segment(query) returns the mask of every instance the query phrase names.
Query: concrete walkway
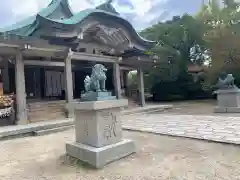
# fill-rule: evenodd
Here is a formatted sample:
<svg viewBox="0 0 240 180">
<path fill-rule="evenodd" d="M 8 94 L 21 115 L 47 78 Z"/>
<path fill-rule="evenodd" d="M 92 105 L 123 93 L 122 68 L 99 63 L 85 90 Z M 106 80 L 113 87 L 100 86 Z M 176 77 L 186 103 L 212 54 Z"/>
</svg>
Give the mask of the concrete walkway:
<svg viewBox="0 0 240 180">
<path fill-rule="evenodd" d="M 124 129 L 141 131 L 174 136 L 186 137 L 200 139 L 208 140 L 227 143 L 240 144 L 240 117 L 213 116 L 193 115 L 179 115 L 153 114 L 149 115 L 145 114 L 140 116 L 129 116 L 123 120 L 123 125 Z"/>
<path fill-rule="evenodd" d="M 43 121 L 25 125 L 17 125 L 12 126 L 0 127 L 0 140 L 3 139 L 9 138 L 21 135 L 21 136 L 30 135 L 34 132 L 37 131 L 47 130 L 50 129 L 57 128 L 65 126 L 71 126 L 73 123 L 73 119 L 71 118 L 67 119 L 51 120 L 43 120 Z M 167 109 L 173 108 L 173 106 L 171 105 L 148 105 L 144 107 L 137 107 L 130 109 L 126 109 L 122 110 L 122 114 L 123 116 L 133 114 L 139 114 L 148 113 L 161 112 Z"/>
<path fill-rule="evenodd" d="M 154 133 L 175 136 L 194 138 L 227 143 L 240 144 L 240 117 L 235 116 L 233 117 L 225 116 L 207 115 L 181 115 L 171 114 L 157 113 L 153 114 L 140 112 L 136 111 L 133 115 L 123 115 L 122 122 L 123 120 L 123 128 L 129 130 L 134 130 Z M 65 120 L 41 122 L 27 125 L 4 127 L 0 128 L 0 139 L 5 139 L 13 136 L 20 135 L 30 135 L 34 132 L 59 127 L 68 126 L 73 124 L 73 119 L 65 119 Z"/>
</svg>

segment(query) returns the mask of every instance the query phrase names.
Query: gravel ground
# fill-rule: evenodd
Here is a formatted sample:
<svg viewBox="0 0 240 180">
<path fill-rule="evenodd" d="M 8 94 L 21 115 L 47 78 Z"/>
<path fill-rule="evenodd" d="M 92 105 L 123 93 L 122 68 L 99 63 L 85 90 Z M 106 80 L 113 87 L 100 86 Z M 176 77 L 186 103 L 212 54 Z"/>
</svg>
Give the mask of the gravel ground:
<svg viewBox="0 0 240 180">
<path fill-rule="evenodd" d="M 135 140 L 137 148 L 137 153 L 119 161 L 110 164 L 103 169 L 97 170 L 92 169 L 83 164 L 74 162 L 72 159 L 65 156 L 65 142 L 73 140 L 73 130 L 67 131 L 40 137 L 29 137 L 18 139 L 4 141 L 0 142 L 0 152 L 1 156 L 0 163 L 0 179 L 3 180 L 77 180 L 240 180 L 240 150 L 239 146 L 228 145 L 188 139 L 149 134 L 145 133 L 130 132 L 124 131 L 124 136 Z"/>
</svg>

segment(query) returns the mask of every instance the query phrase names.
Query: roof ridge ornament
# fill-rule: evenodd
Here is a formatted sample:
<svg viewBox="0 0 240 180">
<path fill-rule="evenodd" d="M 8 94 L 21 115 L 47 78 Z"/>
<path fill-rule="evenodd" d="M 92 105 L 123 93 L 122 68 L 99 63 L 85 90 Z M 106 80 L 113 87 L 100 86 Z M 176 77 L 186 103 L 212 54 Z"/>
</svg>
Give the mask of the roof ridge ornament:
<svg viewBox="0 0 240 180">
<path fill-rule="evenodd" d="M 114 1 L 112 0 L 107 0 L 106 3 L 106 4 L 110 4 Z"/>
<path fill-rule="evenodd" d="M 96 9 L 97 9 L 110 13 L 119 15 L 119 14 L 116 10 L 112 5 L 111 2 L 112 4 L 113 0 L 106 0 L 105 3 L 103 3 L 96 7 Z"/>
</svg>

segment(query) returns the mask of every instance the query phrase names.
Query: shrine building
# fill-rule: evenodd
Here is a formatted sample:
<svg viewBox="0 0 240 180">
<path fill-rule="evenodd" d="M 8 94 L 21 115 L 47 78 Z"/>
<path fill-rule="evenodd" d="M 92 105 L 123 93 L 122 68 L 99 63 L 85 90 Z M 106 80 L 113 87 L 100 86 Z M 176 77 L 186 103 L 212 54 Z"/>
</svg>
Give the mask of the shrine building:
<svg viewBox="0 0 240 180">
<path fill-rule="evenodd" d="M 0 30 L 0 45 L 1 73 L 4 93 L 16 93 L 16 106 L 18 124 L 24 124 L 46 119 L 56 119 L 62 117 L 72 117 L 73 114 L 71 109 L 64 110 L 66 103 L 70 103 L 80 98 L 81 93 L 84 89 L 84 79 L 86 75 L 90 75 L 92 66 L 98 62 L 104 65 L 108 68 L 107 77 L 106 88 L 114 93 L 117 98 L 122 98 L 124 90 L 126 91 L 127 83 L 127 73 L 132 70 L 137 70 L 138 78 L 138 82 L 139 102 L 141 106 L 145 106 L 143 73 L 155 63 L 154 57 L 144 53 L 151 48 L 155 42 L 142 38 L 128 21 L 122 18 L 109 1 L 98 6 L 92 9 L 86 9 L 77 13 L 73 13 L 69 5 L 68 0 L 52 0 L 49 5 L 41 10 L 35 15 Z"/>
</svg>

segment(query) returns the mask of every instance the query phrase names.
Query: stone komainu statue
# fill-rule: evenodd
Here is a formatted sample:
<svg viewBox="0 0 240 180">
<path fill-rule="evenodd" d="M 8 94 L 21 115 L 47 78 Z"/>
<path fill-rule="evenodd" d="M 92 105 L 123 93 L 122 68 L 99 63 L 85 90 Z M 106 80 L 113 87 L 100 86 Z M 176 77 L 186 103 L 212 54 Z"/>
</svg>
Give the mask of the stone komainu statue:
<svg viewBox="0 0 240 180">
<path fill-rule="evenodd" d="M 223 78 L 219 78 L 217 84 L 214 86 L 220 89 L 224 89 L 237 88 L 234 83 L 234 79 L 235 80 L 232 74 L 228 74 Z"/>
<path fill-rule="evenodd" d="M 107 69 L 101 64 L 97 64 L 92 68 L 92 72 L 90 77 L 88 76 L 86 76 L 84 82 L 85 90 L 86 92 L 93 91 L 99 92 L 102 91 L 106 91 L 105 86 L 105 82 L 107 78 L 106 77 L 106 73 Z"/>
</svg>

